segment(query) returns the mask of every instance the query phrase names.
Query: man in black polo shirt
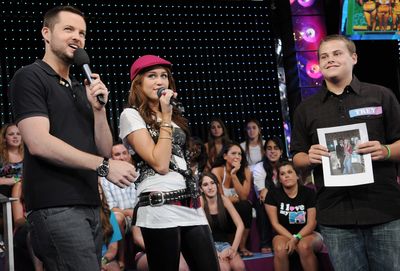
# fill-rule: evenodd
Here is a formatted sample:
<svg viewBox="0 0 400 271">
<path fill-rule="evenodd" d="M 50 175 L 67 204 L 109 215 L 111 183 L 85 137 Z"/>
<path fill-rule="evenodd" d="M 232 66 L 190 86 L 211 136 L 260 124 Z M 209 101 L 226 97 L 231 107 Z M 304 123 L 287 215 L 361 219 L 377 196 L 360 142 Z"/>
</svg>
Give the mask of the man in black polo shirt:
<svg viewBox="0 0 400 271">
<path fill-rule="evenodd" d="M 35 254 L 43 261 L 46 270 L 99 270 L 102 239 L 99 208 L 98 175 L 104 177 L 122 187 L 129 185 L 136 175 L 134 167 L 126 161 L 108 160 L 112 146 L 112 137 L 107 121 L 105 107 L 97 101 L 96 96 L 101 94 L 107 102 L 108 90 L 97 74 L 93 74 L 93 82 L 89 85 L 86 79 L 84 88 L 68 73 L 73 60 L 74 51 L 78 48 L 83 48 L 85 44 L 86 25 L 82 12 L 72 7 L 54 7 L 45 14 L 42 34 L 45 44 L 45 54 L 43 58 L 17 71 L 12 80 L 10 90 L 14 116 L 26 144 L 23 177 L 24 197 L 30 226 L 32 243 Z"/>
<path fill-rule="evenodd" d="M 312 167 L 317 191 L 317 218 L 335 270 L 399 270 L 400 260 L 400 188 L 396 181 L 396 163 L 400 157 L 400 106 L 392 92 L 385 87 L 361 82 L 352 74 L 353 67 L 357 62 L 356 48 L 353 42 L 340 35 L 331 35 L 322 40 L 318 51 L 320 68 L 325 80 L 322 89 L 318 93 L 301 103 L 295 111 L 291 148 L 295 165 L 299 167 Z M 374 183 L 364 185 L 340 187 L 325 187 L 322 169 L 322 156 L 329 157 L 328 149 L 318 143 L 317 129 L 351 124 L 366 123 L 370 141 L 358 144 L 354 150 L 360 154 L 371 154 L 374 178 Z"/>
</svg>

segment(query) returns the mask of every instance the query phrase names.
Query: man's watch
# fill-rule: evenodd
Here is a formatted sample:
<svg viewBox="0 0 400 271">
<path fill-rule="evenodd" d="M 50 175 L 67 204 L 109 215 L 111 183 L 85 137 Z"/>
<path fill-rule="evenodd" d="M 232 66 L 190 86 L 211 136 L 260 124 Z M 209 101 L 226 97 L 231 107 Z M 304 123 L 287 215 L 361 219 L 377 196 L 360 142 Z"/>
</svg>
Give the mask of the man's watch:
<svg viewBox="0 0 400 271">
<path fill-rule="evenodd" d="M 98 175 L 98 176 L 102 177 L 106 177 L 108 175 L 109 171 L 109 159 L 105 157 L 104 158 L 104 159 L 101 165 L 98 166 L 96 170 Z"/>
</svg>

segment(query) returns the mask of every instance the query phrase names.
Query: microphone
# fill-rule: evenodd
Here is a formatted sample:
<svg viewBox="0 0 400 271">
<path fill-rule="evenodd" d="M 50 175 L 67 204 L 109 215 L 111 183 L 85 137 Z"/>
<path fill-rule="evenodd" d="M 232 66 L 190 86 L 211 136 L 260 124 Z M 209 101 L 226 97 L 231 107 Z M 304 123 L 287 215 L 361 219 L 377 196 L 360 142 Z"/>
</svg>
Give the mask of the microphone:
<svg viewBox="0 0 400 271">
<path fill-rule="evenodd" d="M 172 97 L 170 99 L 170 104 L 175 107 L 180 107 L 181 105 L 181 104 L 176 98 Z M 157 91 L 157 95 L 159 98 L 164 94 L 162 93 L 166 90 L 165 89 L 164 87 L 160 87 Z"/>
<path fill-rule="evenodd" d="M 79 48 L 75 50 L 73 59 L 74 63 L 75 64 L 80 67 L 82 67 L 82 69 L 86 78 L 89 81 L 90 85 L 93 81 L 93 78 L 91 77 L 92 73 L 89 66 L 90 62 L 89 56 L 83 48 Z M 96 96 L 96 97 L 98 101 L 101 105 L 105 105 L 104 95 L 100 94 Z"/>
</svg>

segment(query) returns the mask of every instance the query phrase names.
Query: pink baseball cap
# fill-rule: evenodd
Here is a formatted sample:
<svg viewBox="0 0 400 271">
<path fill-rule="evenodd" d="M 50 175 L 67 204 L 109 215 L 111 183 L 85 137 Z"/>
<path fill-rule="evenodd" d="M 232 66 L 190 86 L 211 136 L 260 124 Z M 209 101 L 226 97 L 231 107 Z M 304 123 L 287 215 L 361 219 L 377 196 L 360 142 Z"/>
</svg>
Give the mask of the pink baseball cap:
<svg viewBox="0 0 400 271">
<path fill-rule="evenodd" d="M 154 55 L 146 55 L 139 57 L 132 65 L 130 71 L 130 77 L 131 81 L 135 78 L 138 73 L 144 69 L 152 66 L 159 65 L 171 67 L 172 63 L 164 59 Z"/>
</svg>

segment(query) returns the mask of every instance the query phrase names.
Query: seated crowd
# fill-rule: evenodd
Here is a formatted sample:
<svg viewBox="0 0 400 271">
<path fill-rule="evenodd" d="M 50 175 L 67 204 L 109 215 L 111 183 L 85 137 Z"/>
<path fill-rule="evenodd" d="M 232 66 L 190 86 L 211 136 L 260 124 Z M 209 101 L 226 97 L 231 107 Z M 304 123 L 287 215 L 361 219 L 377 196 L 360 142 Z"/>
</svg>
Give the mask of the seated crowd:
<svg viewBox="0 0 400 271">
<path fill-rule="evenodd" d="M 201 201 L 211 228 L 221 270 L 246 270 L 242 259 L 253 255 L 249 245 L 249 238 L 254 212 L 256 215 L 257 227 L 259 231 L 259 251 L 263 253 L 274 253 L 274 270 L 289 270 L 288 255 L 295 251 L 299 254 L 301 264 L 305 270 L 319 270 L 315 254 L 323 247 L 321 236 L 316 232 L 317 228 L 314 191 L 301 185 L 301 178 L 291 162 L 286 162 L 284 145 L 279 138 L 275 137 L 263 140 L 260 123 L 254 119 L 245 122 L 245 141 L 239 144 L 230 139 L 225 125 L 221 119 L 213 119 L 210 123 L 208 134 L 208 142 L 204 144 L 200 138 L 193 137 L 189 146 L 192 172 L 199 182 L 201 194 Z M 144 243 L 140 228 L 135 225 L 135 208 L 137 197 L 134 184 L 122 189 L 103 178 L 99 178 L 99 189 L 102 200 L 101 217 L 103 233 L 102 270 L 125 270 L 125 265 L 134 262 L 137 270 L 148 270 Z M 16 266 L 16 270 L 43 270 L 43 266 L 32 250 L 23 202 L 22 181 L 23 143 L 16 124 L 3 125 L 1 132 L 0 183 L 0 193 L 17 198 L 12 206 L 13 212 Z M 126 147 L 121 143 L 116 143 L 112 149 L 112 159 L 134 162 Z M 189 270 L 182 254 L 179 270 Z"/>
</svg>

